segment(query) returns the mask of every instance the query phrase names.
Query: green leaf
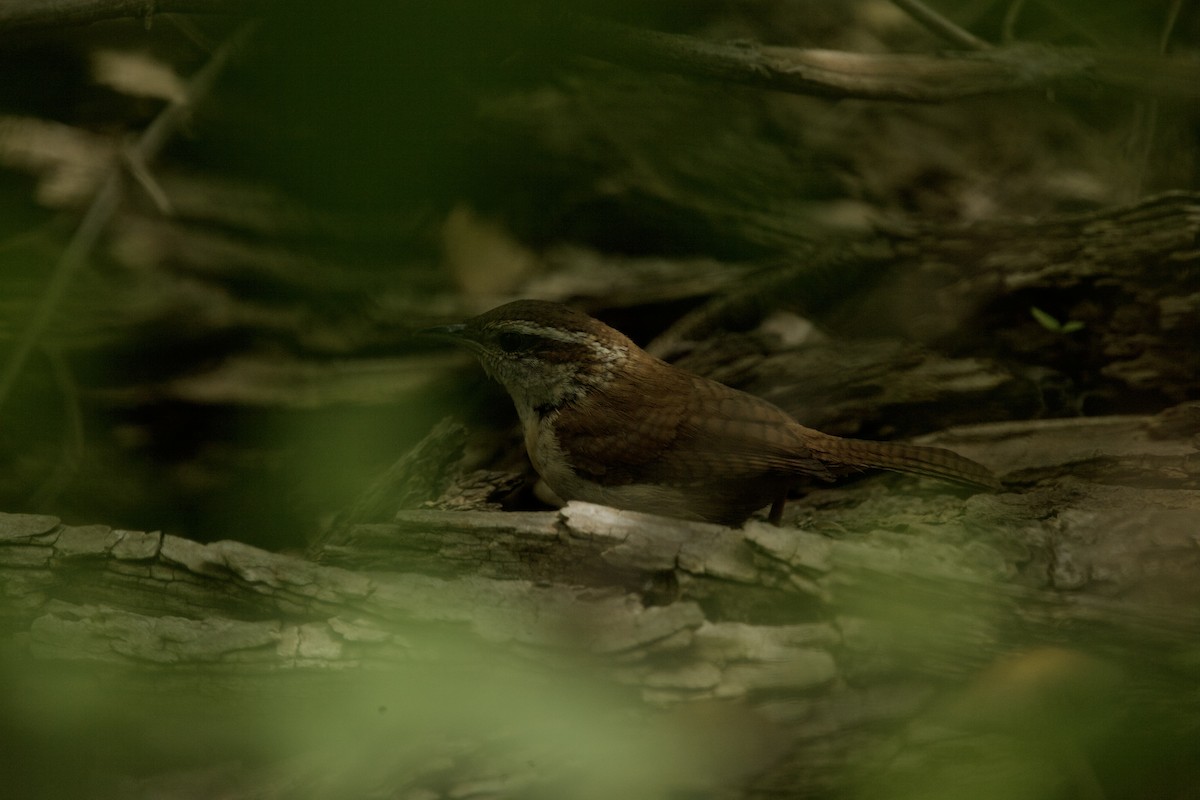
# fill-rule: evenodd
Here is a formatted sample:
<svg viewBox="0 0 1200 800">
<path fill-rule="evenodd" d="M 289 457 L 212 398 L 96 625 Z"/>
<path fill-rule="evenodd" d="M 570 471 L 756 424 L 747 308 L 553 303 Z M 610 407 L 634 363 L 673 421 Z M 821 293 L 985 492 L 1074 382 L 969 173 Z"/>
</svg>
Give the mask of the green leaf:
<svg viewBox="0 0 1200 800">
<path fill-rule="evenodd" d="M 1062 324 L 1052 316 L 1039 308 L 1030 306 L 1030 312 L 1034 319 L 1046 329 L 1053 332 L 1061 332 L 1063 328 Z"/>
</svg>

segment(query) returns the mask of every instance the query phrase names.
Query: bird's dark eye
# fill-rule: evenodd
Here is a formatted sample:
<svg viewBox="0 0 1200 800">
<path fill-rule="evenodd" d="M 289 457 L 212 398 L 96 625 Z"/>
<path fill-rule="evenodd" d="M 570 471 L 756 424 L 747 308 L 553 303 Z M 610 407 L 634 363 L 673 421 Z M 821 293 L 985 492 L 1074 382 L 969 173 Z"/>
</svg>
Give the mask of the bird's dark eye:
<svg viewBox="0 0 1200 800">
<path fill-rule="evenodd" d="M 498 347 L 507 353 L 515 353 L 527 351 L 532 349 L 540 342 L 540 337 L 535 335 L 510 331 L 504 331 L 497 335 L 496 340 Z"/>
</svg>

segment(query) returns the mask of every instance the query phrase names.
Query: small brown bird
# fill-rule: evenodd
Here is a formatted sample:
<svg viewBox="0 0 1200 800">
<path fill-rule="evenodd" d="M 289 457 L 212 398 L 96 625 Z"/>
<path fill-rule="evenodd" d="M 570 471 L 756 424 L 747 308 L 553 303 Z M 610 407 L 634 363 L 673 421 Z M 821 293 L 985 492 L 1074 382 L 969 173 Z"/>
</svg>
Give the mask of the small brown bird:
<svg viewBox="0 0 1200 800">
<path fill-rule="evenodd" d="M 755 511 L 771 504 L 770 520 L 779 521 L 788 491 L 809 475 L 828 480 L 866 467 L 927 475 L 994 490 L 1000 486 L 988 468 L 950 451 L 931 447 L 841 438 L 804 427 L 779 408 L 765 400 L 687 372 L 649 355 L 620 332 L 578 311 L 553 302 L 517 300 L 462 323 L 430 329 L 424 333 L 453 339 L 471 349 L 490 376 L 502 383 L 512 397 L 522 423 L 528 456 L 547 485 L 564 500 L 577 500 L 683 518 L 738 525 Z"/>
</svg>

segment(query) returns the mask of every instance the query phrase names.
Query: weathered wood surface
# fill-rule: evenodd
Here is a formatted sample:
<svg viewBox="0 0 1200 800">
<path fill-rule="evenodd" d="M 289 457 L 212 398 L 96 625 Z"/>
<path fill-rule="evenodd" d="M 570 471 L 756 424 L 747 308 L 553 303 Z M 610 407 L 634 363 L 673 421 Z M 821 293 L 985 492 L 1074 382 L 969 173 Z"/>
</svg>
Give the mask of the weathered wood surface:
<svg viewBox="0 0 1200 800">
<path fill-rule="evenodd" d="M 1008 423 L 954 431 L 937 440 L 990 463 L 1010 484 L 1006 492 L 970 496 L 900 476 L 814 491 L 792 505 L 782 528 L 752 521 L 740 530 L 573 504 L 558 512 L 400 510 L 391 521 L 349 524 L 321 544 L 320 563 L 227 541 L 204 545 L 163 534 L 64 525 L 50 516 L 5 515 L 0 520 L 0 560 L 6 652 L 19 663 L 116 669 L 143 692 L 170 687 L 249 704 L 264 696 L 345 698 L 357 682 L 402 675 L 428 692 L 425 670 L 441 673 L 463 663 L 487 663 L 489 671 L 562 677 L 586 662 L 598 683 L 632 690 L 619 704 L 650 720 L 680 706 L 717 702 L 752 715 L 736 723 L 745 734 L 776 739 L 736 775 L 711 779 L 743 797 L 772 785 L 800 795 L 844 787 L 848 762 L 929 713 L 979 726 L 991 736 L 1009 724 L 991 721 L 995 692 L 1019 704 L 1024 692 L 1052 691 L 1041 682 L 1081 684 L 1079 704 L 1139 696 L 1136 713 L 1151 720 L 1171 719 L 1195 736 L 1195 697 L 1160 690 L 1194 678 L 1196 642 L 1200 640 L 1200 466 L 1194 443 L 1200 424 L 1193 404 L 1159 417 Z M 246 766 L 221 779 L 244 793 L 261 786 L 262 774 Z M 1033 664 L 1034 688 L 1012 679 Z M 927 744 L 910 746 L 913 758 L 929 757 Z"/>
</svg>

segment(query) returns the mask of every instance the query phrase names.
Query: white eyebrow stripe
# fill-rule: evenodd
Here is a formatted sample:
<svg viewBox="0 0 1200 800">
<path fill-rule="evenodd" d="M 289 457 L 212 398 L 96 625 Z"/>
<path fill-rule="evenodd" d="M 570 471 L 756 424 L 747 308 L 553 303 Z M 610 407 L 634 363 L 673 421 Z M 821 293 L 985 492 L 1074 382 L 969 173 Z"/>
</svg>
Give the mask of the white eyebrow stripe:
<svg viewBox="0 0 1200 800">
<path fill-rule="evenodd" d="M 534 323 L 510 320 L 503 323 L 491 326 L 493 329 L 508 330 L 515 332 L 564 342 L 582 344 L 594 339 L 591 335 L 580 331 L 569 331 L 554 327 L 548 327 Z"/>
<path fill-rule="evenodd" d="M 576 345 L 583 345 L 593 352 L 594 364 L 600 371 L 589 380 L 586 373 L 580 375 L 588 382 L 593 382 L 609 375 L 615 368 L 629 357 L 629 348 L 622 344 L 609 343 L 586 331 L 577 331 L 539 324 L 531 321 L 510 319 L 488 326 L 492 330 L 505 331 L 534 336 Z"/>
</svg>

